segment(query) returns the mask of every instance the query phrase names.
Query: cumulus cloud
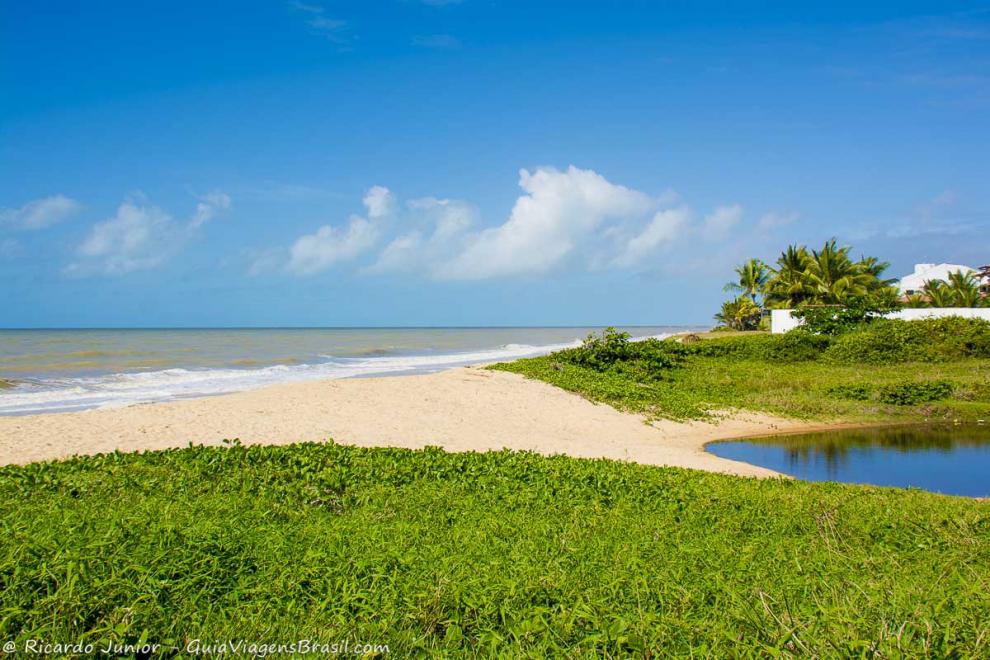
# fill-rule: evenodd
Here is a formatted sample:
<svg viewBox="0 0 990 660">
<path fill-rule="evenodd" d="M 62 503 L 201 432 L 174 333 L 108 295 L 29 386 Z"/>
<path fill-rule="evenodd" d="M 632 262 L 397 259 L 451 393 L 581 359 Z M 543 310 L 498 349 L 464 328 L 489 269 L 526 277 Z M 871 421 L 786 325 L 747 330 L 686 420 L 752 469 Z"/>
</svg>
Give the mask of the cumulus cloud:
<svg viewBox="0 0 990 660">
<path fill-rule="evenodd" d="M 394 200 L 392 194 L 388 188 L 376 185 L 370 188 L 363 198 L 363 202 L 367 210 L 368 217 L 372 219 L 376 219 L 384 217 L 388 215 L 393 211 L 394 205 Z"/>
<path fill-rule="evenodd" d="M 298 275 L 312 275 L 325 271 L 339 262 L 354 259 L 374 246 L 380 237 L 382 220 L 388 217 L 393 211 L 394 201 L 391 192 L 383 186 L 374 186 L 368 190 L 363 199 L 367 212 L 367 218 L 357 215 L 350 216 L 346 227 L 322 226 L 315 233 L 299 237 L 290 248 L 289 255 L 288 270 Z"/>
<path fill-rule="evenodd" d="M 189 224 L 190 228 L 195 229 L 216 217 L 221 212 L 230 208 L 231 204 L 231 198 L 222 191 L 216 190 L 201 197 L 197 205 L 193 216 Z"/>
<path fill-rule="evenodd" d="M 370 188 L 363 197 L 366 214 L 350 216 L 344 224 L 320 226 L 316 231 L 299 237 L 286 249 L 256 254 L 248 271 L 253 276 L 270 270 L 278 254 L 288 254 L 283 269 L 298 276 L 311 276 L 350 261 L 357 272 L 368 275 L 396 273 L 418 274 L 441 280 L 471 280 L 543 274 L 557 268 L 574 267 L 594 270 L 610 268 L 636 268 L 688 237 L 714 241 L 726 239 L 740 220 L 743 209 L 738 205 L 720 206 L 700 221 L 677 193 L 667 188 L 656 197 L 609 181 L 595 171 L 569 166 L 565 171 L 549 167 L 520 171 L 519 184 L 522 190 L 504 223 L 481 228 L 477 209 L 463 200 L 423 196 L 400 204 L 391 191 L 382 185 Z"/>
<path fill-rule="evenodd" d="M 143 206 L 131 201 L 127 201 L 119 206 L 115 215 L 94 225 L 88 236 L 78 248 L 77 253 L 81 260 L 68 265 L 66 272 L 71 275 L 84 275 L 96 273 L 115 275 L 156 267 L 171 255 L 171 249 L 175 242 L 173 219 L 166 212 L 156 206 Z"/>
<path fill-rule="evenodd" d="M 125 200 L 118 208 L 114 216 L 95 224 L 76 251 L 77 259 L 64 269 L 65 274 L 76 277 L 95 275 L 121 275 L 160 266 L 177 253 L 202 225 L 230 206 L 230 197 L 220 191 L 215 191 L 201 198 L 189 220 L 185 222 L 178 222 L 162 208 L 148 203 L 142 198 Z"/>
<path fill-rule="evenodd" d="M 720 206 L 712 213 L 705 218 L 702 228 L 702 235 L 709 240 L 722 240 L 726 238 L 734 227 L 740 222 L 742 215 L 742 207 L 737 204 L 727 206 Z"/>
<path fill-rule="evenodd" d="M 613 265 L 620 267 L 629 267 L 637 265 L 663 245 L 668 245 L 678 238 L 689 221 L 691 214 L 687 206 L 682 206 L 677 208 L 658 211 L 648 225 L 640 232 L 626 242 L 621 253 L 613 261 Z"/>
<path fill-rule="evenodd" d="M 438 264 L 459 248 L 466 232 L 476 222 L 476 213 L 473 207 L 461 201 L 428 197 L 409 201 L 407 205 L 416 217 L 411 218 L 418 227 L 397 237 L 387 244 L 376 261 L 366 272 L 375 273 L 424 271 L 434 276 Z"/>
<path fill-rule="evenodd" d="M 0 225 L 20 230 L 37 230 L 44 229 L 63 221 L 80 211 L 83 206 L 78 202 L 61 194 L 51 196 L 29 202 L 18 208 L 0 209 Z"/>
<path fill-rule="evenodd" d="M 359 216 L 352 216 L 346 229 L 325 225 L 312 234 L 303 236 L 296 240 L 290 250 L 289 270 L 300 275 L 311 275 L 324 271 L 340 261 L 352 259 L 373 246 L 378 237 L 378 230 L 371 221 Z"/>
<path fill-rule="evenodd" d="M 558 265 L 580 245 L 588 241 L 605 220 L 640 216 L 648 212 L 653 202 L 646 194 L 610 182 L 596 172 L 571 166 L 565 172 L 551 168 L 539 168 L 533 173 L 521 169 L 519 184 L 525 194 L 518 198 L 508 220 L 502 225 L 484 230 L 468 237 L 466 249 L 437 270 L 438 276 L 453 279 L 478 279 L 514 275 L 543 273 Z"/>
</svg>

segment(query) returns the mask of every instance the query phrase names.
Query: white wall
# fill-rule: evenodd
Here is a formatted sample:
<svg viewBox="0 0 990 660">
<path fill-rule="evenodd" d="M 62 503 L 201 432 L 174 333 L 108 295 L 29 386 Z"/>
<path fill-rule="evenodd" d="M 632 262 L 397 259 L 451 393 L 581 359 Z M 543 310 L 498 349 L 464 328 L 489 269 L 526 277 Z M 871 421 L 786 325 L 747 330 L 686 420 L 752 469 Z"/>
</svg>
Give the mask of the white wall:
<svg viewBox="0 0 990 660">
<path fill-rule="evenodd" d="M 990 308 L 907 308 L 884 316 L 888 318 L 897 318 L 907 320 L 913 320 L 954 316 L 970 318 L 980 318 L 990 321 Z M 786 332 L 795 328 L 802 324 L 803 320 L 793 317 L 792 310 L 786 309 L 782 310 L 774 309 L 771 313 L 771 332 L 777 334 Z"/>
<path fill-rule="evenodd" d="M 775 334 L 779 334 L 787 332 L 797 327 L 803 323 L 803 320 L 797 318 L 792 315 L 793 310 L 789 309 L 773 309 L 771 312 L 771 332 Z"/>
</svg>

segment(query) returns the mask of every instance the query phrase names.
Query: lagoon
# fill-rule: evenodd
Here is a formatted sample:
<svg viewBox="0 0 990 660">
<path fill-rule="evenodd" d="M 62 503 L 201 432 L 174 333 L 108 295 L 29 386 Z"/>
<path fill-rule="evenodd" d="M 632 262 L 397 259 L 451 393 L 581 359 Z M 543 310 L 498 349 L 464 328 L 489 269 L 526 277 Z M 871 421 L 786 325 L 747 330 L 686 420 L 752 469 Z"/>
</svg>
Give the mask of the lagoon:
<svg viewBox="0 0 990 660">
<path fill-rule="evenodd" d="M 854 429 L 711 443 L 705 449 L 718 456 L 758 465 L 807 481 L 831 481 L 922 489 L 945 494 L 975 497 L 990 497 L 990 425 L 913 425 Z"/>
</svg>

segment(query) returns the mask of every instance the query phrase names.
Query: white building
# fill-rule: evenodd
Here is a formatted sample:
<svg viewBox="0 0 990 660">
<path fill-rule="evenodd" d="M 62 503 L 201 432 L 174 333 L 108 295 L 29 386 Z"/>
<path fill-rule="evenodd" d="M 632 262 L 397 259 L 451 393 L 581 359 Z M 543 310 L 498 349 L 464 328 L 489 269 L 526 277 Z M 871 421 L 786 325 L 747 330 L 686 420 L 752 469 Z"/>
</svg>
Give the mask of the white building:
<svg viewBox="0 0 990 660">
<path fill-rule="evenodd" d="M 914 272 L 902 278 L 897 285 L 901 295 L 908 295 L 922 291 L 926 282 L 937 280 L 948 281 L 949 274 L 957 272 L 968 273 L 976 273 L 976 269 L 963 265 L 941 263 L 943 264 L 915 264 Z"/>
</svg>

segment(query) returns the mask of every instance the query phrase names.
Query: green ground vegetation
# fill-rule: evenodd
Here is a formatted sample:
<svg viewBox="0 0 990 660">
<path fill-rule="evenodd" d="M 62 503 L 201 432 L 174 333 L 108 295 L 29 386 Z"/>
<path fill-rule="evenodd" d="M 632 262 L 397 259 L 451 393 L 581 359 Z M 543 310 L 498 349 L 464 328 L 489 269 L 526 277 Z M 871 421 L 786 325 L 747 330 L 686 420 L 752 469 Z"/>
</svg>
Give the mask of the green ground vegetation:
<svg viewBox="0 0 990 660">
<path fill-rule="evenodd" d="M 12 640 L 152 642 L 182 650 L 191 639 L 284 643 L 302 638 L 387 644 L 392 655 L 547 657 L 780 656 L 987 657 L 990 648 L 990 503 L 897 489 L 738 478 L 687 470 L 509 452 L 450 454 L 437 450 L 361 449 L 327 443 L 274 447 L 215 447 L 99 456 L 0 469 L 0 638 Z M 725 358 L 696 357 L 686 372 L 709 369 Z"/>
<path fill-rule="evenodd" d="M 589 339 L 583 347 L 489 367 L 536 378 L 591 399 L 656 418 L 689 419 L 705 418 L 724 411 L 743 409 L 799 418 L 869 422 L 909 422 L 931 420 L 990 421 L 990 323 L 974 319 L 946 318 L 922 321 L 876 320 L 836 336 L 818 335 L 798 330 L 782 335 L 747 333 L 719 338 L 720 332 L 698 337 L 633 342 L 613 331 Z"/>
</svg>

